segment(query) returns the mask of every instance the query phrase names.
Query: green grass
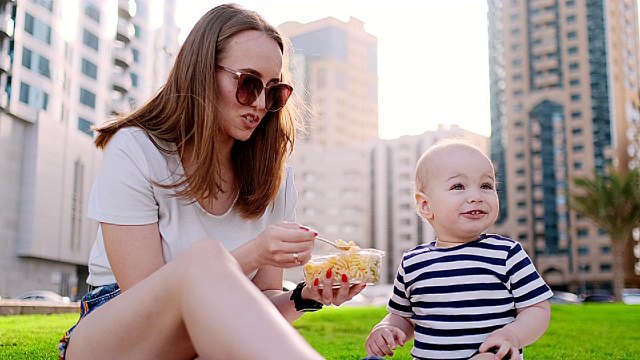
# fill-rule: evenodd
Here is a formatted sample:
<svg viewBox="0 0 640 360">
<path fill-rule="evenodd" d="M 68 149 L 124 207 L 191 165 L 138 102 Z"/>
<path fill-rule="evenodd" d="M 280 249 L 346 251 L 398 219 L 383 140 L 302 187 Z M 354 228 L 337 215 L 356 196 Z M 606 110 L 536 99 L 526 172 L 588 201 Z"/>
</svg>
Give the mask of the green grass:
<svg viewBox="0 0 640 360">
<path fill-rule="evenodd" d="M 540 340 L 525 349 L 525 356 L 527 360 L 615 359 L 622 360 L 640 359 L 640 306 L 631 306 L 618 304 L 553 305 L 550 327 Z M 309 342 L 328 360 L 358 360 L 366 355 L 363 344 L 371 328 L 387 314 L 384 308 L 327 308 L 321 311 L 307 314 L 293 324 Z M 56 344 L 65 331 L 76 322 L 78 314 L 62 314 L 60 315 L 31 315 L 0 317 L 0 359 L 9 360 L 57 359 Z M 392 359 L 397 360 L 409 359 L 411 343 L 398 350 Z"/>
</svg>

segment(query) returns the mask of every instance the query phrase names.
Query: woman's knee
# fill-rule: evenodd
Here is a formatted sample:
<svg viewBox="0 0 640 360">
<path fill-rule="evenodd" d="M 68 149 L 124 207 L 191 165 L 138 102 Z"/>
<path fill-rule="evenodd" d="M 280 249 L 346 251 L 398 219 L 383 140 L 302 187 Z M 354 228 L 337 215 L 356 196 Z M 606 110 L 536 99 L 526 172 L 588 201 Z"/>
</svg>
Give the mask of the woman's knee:
<svg viewBox="0 0 640 360">
<path fill-rule="evenodd" d="M 181 267 L 187 271 L 201 272 L 206 271 L 207 273 L 218 272 L 226 273 L 238 270 L 238 265 L 235 259 L 223 245 L 217 241 L 211 240 L 201 240 L 194 243 L 181 257 L 183 263 Z"/>
</svg>

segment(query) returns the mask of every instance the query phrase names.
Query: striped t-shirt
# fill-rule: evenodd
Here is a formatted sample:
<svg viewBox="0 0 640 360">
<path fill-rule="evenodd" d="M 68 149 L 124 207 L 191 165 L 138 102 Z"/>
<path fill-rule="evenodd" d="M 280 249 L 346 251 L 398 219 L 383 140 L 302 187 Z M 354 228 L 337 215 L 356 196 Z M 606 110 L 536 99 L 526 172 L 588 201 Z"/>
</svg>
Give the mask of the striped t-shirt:
<svg viewBox="0 0 640 360">
<path fill-rule="evenodd" d="M 475 241 L 451 248 L 435 248 L 435 242 L 418 246 L 404 253 L 394 284 L 394 291 L 387 307 L 388 311 L 411 320 L 415 328 L 414 347 L 410 353 L 417 359 L 467 359 L 477 353 L 478 349 L 491 332 L 512 322 L 515 318 L 517 309 L 533 305 L 552 296 L 551 290 L 540 276 L 519 243 L 501 236 L 483 234 Z"/>
</svg>

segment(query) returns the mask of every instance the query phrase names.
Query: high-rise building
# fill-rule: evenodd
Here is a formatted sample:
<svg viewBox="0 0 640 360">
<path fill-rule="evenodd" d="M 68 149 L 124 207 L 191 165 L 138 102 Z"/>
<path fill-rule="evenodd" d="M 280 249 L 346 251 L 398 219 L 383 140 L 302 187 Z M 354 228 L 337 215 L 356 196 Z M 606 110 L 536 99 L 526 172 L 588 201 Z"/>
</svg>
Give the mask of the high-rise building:
<svg viewBox="0 0 640 360">
<path fill-rule="evenodd" d="M 44 289 L 72 297 L 84 291 L 83 283 L 86 277 L 88 256 L 96 234 L 97 224 L 86 217 L 89 191 L 101 160 L 101 154 L 93 145 L 92 125 L 100 125 L 116 111 L 128 111 L 147 99 L 158 86 L 157 72 L 153 72 L 154 66 L 168 66 L 156 57 L 156 48 L 176 49 L 178 29 L 174 22 L 168 22 L 160 29 L 155 29 L 151 11 L 152 0 L 91 1 L 87 0 L 60 1 L 46 0 L 0 1 L 0 175 L 0 296 L 11 297 L 25 290 Z M 175 9 L 174 0 L 163 0 L 166 9 Z"/>
<path fill-rule="evenodd" d="M 308 121 L 310 136 L 304 140 L 318 144 L 343 146 L 378 138 L 378 86 L 377 63 L 377 38 L 365 31 L 363 22 L 354 18 L 345 23 L 330 17 L 305 24 L 294 22 L 287 22 L 278 27 L 291 40 L 294 50 L 291 66 L 294 77 L 294 94 L 303 98 L 315 111 L 315 115 Z"/>
<path fill-rule="evenodd" d="M 590 176 L 596 171 L 603 175 L 611 164 L 620 170 L 638 168 L 638 88 L 639 84 L 638 59 L 638 28 L 636 0 L 605 1 L 543 0 L 489 0 L 490 71 L 491 87 L 491 156 L 496 166 L 501 204 L 497 231 L 520 241 L 549 285 L 556 289 L 583 292 L 594 290 L 611 291 L 613 259 L 608 234 L 568 207 L 569 193 L 573 188 L 572 178 Z M 631 267 L 627 271 L 627 281 L 639 281 Z"/>
</svg>

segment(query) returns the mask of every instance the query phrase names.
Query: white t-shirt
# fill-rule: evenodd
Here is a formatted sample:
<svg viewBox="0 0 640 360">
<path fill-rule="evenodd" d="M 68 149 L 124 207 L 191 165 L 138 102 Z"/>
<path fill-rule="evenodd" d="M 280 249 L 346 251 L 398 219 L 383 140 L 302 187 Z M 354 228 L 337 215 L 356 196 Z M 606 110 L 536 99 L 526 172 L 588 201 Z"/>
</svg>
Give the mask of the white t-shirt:
<svg viewBox="0 0 640 360">
<path fill-rule="evenodd" d="M 220 241 L 230 252 L 254 238 L 269 225 L 282 221 L 295 221 L 295 208 L 297 201 L 297 191 L 294 184 L 293 171 L 290 166 L 286 166 L 286 178 L 279 191 L 273 206 L 269 205 L 262 217 L 256 220 L 245 220 L 232 208 L 221 216 L 213 215 L 204 210 L 198 202 L 191 202 L 171 195 L 176 193 L 177 189 L 165 189 L 154 184 L 151 180 L 163 184 L 175 183 L 184 172 L 178 155 L 164 152 L 158 149 L 143 130 L 131 127 L 119 130 L 110 140 L 105 149 L 101 168 L 93 185 L 90 195 L 88 217 L 97 221 L 111 224 L 128 225 L 141 225 L 158 223 L 160 232 L 165 263 L 178 256 L 198 240 L 211 239 Z M 90 254 L 88 285 L 101 286 L 116 282 L 105 251 L 101 228 L 97 232 L 97 237 Z M 176 145 L 153 138 L 162 148 L 171 151 L 175 150 Z"/>
</svg>

